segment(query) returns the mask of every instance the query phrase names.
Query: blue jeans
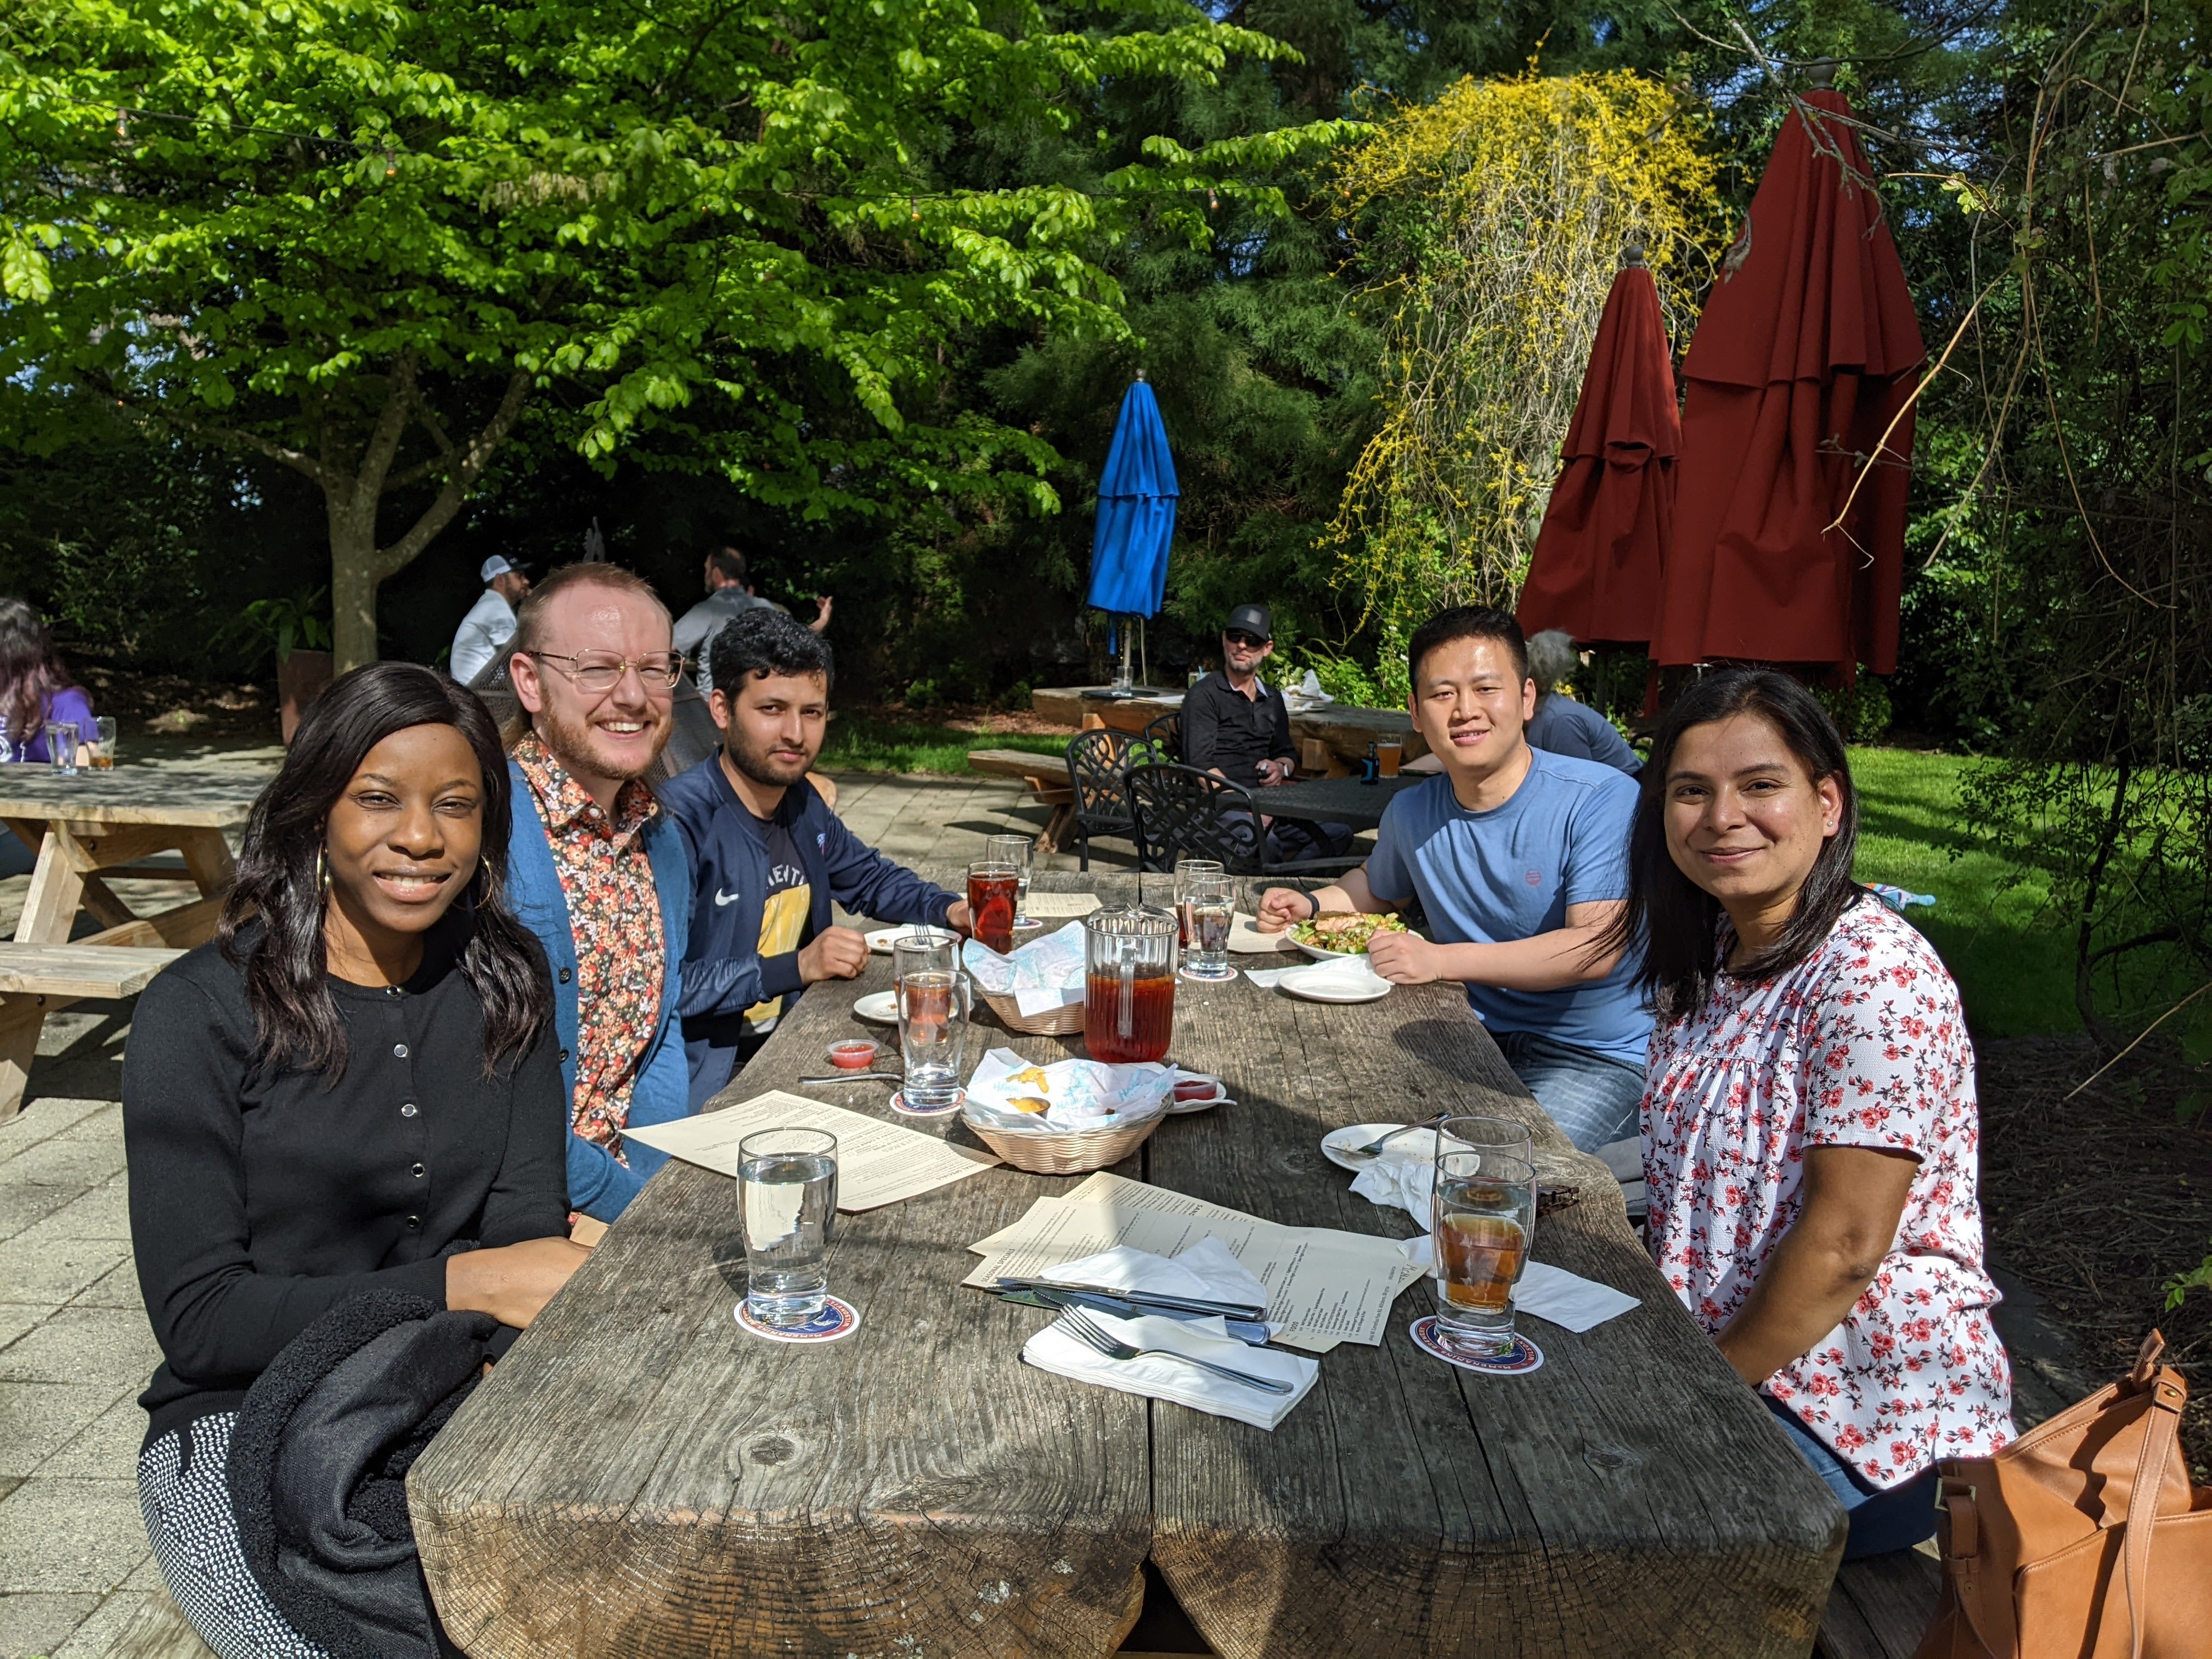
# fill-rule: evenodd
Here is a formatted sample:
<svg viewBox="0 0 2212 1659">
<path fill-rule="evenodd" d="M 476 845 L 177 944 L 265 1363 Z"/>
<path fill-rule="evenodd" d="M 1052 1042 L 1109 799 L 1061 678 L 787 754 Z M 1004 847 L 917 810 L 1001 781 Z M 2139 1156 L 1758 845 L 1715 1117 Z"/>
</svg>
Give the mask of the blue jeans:
<svg viewBox="0 0 2212 1659">
<path fill-rule="evenodd" d="M 1589 1152 L 1638 1133 L 1638 1109 L 1645 1084 L 1642 1068 L 1589 1050 L 1568 1045 L 1529 1031 L 1492 1033 L 1508 1065 L 1578 1149 Z"/>
<path fill-rule="evenodd" d="M 1785 1405 L 1762 1393 L 1760 1397 L 1804 1458 L 1846 1510 L 1849 1527 L 1844 1559 L 1849 1560 L 1908 1548 L 1935 1535 L 1936 1529 L 1936 1500 L 1939 1480 L 1938 1465 L 1932 1464 L 1900 1486 L 1887 1489 L 1875 1488 L 1809 1431 Z"/>
</svg>

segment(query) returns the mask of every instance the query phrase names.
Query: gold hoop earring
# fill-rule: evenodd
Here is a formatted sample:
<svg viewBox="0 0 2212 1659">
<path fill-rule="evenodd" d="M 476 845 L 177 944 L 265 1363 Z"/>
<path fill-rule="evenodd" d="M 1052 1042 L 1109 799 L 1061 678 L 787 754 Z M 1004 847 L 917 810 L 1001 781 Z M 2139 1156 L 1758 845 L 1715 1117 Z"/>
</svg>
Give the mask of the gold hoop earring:
<svg viewBox="0 0 2212 1659">
<path fill-rule="evenodd" d="M 325 848 L 319 847 L 317 859 L 317 888 L 319 896 L 327 897 L 331 884 Z"/>
</svg>

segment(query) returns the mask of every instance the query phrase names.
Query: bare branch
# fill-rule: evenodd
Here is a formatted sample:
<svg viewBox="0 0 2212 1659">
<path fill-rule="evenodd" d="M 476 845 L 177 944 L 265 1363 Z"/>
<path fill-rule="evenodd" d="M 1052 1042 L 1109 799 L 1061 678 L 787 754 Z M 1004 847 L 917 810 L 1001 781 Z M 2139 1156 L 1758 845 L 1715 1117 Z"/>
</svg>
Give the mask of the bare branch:
<svg viewBox="0 0 2212 1659">
<path fill-rule="evenodd" d="M 430 506 L 400 539 L 375 555 L 374 568 L 376 580 L 382 580 L 411 562 L 457 514 L 489 461 L 510 433 L 534 380 L 529 372 L 518 369 L 510 378 L 497 410 L 451 462 L 444 486 Z"/>
</svg>

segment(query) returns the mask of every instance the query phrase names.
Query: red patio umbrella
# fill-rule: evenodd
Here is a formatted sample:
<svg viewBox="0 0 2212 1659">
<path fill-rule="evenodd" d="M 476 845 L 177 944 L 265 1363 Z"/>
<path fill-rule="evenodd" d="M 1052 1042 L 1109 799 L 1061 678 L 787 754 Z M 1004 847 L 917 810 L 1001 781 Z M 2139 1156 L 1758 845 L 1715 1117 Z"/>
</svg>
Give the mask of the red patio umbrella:
<svg viewBox="0 0 2212 1659">
<path fill-rule="evenodd" d="M 1816 88 L 1787 118 L 1740 235 L 1708 299 L 1684 367 L 1687 386 L 1674 525 L 1652 657 L 1663 665 L 1729 658 L 1828 666 L 1845 684 L 1862 663 L 1883 674 L 1894 671 L 1913 416 L 1905 408 L 1926 354 L 1896 250 L 1857 142 L 1841 94 Z M 1827 530 L 1850 498 L 1850 508 L 1838 530 Z"/>
<path fill-rule="evenodd" d="M 1674 465 L 1680 434 L 1670 353 L 1656 288 L 1640 249 L 1631 248 L 1608 293 L 1562 453 L 1562 467 L 1550 498 L 1517 607 L 1518 620 L 1528 633 L 1560 628 L 1578 641 L 1643 643 L 1650 639 L 1658 609 L 1662 562 L 1674 510 Z"/>
</svg>

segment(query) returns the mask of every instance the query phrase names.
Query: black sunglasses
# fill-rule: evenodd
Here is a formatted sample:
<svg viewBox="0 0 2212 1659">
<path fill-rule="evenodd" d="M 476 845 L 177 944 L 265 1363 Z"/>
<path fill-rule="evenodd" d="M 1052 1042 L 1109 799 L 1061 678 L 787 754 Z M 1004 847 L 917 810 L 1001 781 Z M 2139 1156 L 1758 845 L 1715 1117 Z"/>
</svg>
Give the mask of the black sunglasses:
<svg viewBox="0 0 2212 1659">
<path fill-rule="evenodd" d="M 1258 647 L 1268 642 L 1243 630 L 1229 630 L 1224 635 L 1224 639 L 1230 643 L 1249 648 Z"/>
</svg>

